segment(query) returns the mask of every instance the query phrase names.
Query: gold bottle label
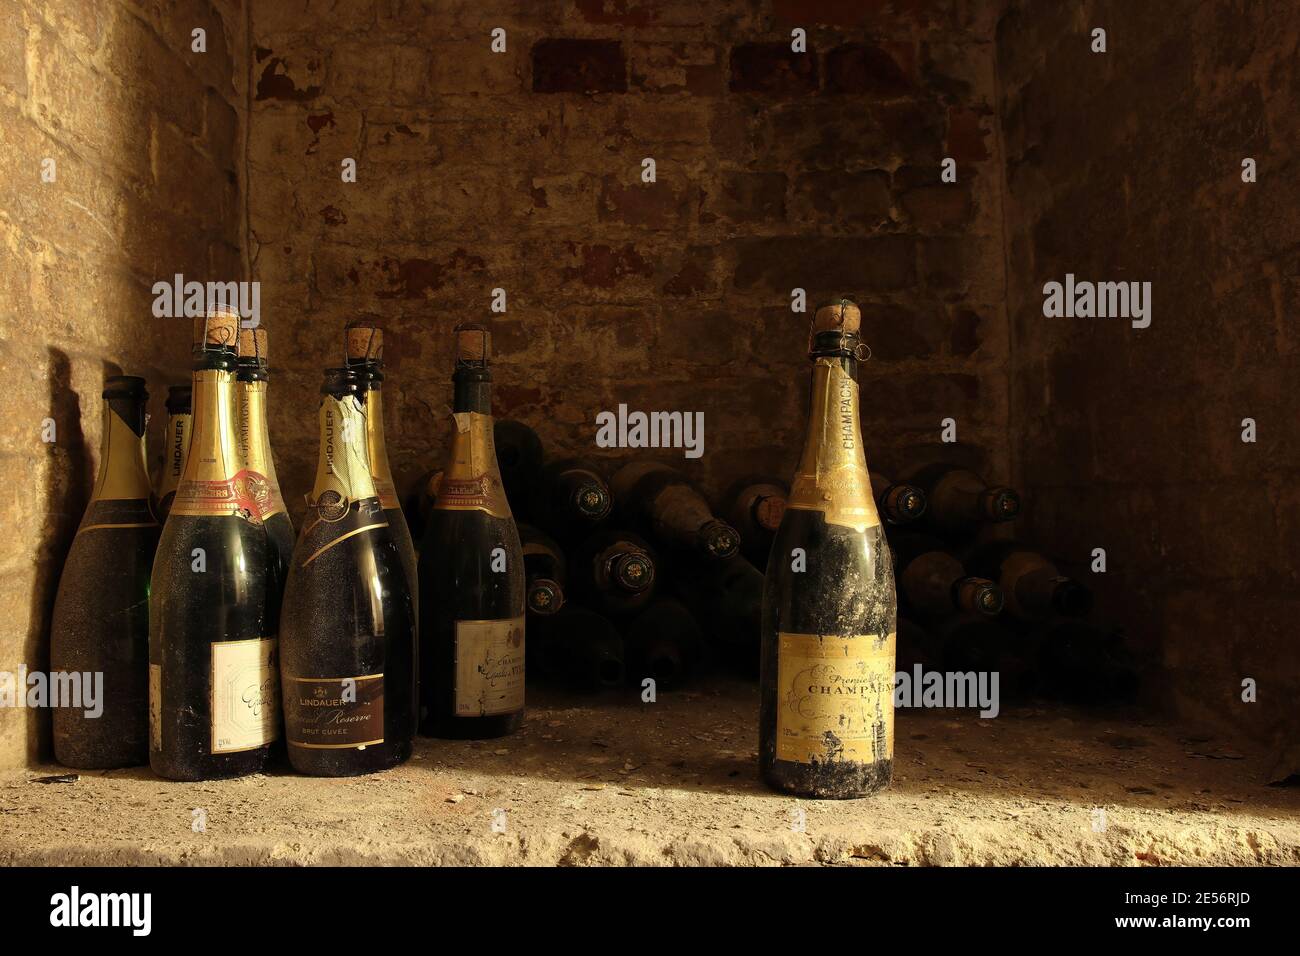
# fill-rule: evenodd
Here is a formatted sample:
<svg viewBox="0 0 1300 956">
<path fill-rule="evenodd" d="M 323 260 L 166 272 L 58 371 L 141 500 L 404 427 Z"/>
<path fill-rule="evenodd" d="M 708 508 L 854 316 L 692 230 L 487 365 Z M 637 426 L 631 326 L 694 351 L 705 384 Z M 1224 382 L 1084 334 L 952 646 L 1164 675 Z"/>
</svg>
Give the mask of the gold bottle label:
<svg viewBox="0 0 1300 956">
<path fill-rule="evenodd" d="M 322 398 L 319 411 L 320 451 L 315 482 L 308 503 L 312 513 L 302 532 L 294 560 L 302 556 L 301 565 L 305 568 L 338 544 L 364 532 L 388 526 L 371 477 L 365 428 L 365 411 L 355 396 L 347 395 L 340 399 L 327 395 Z"/>
<path fill-rule="evenodd" d="M 237 410 L 235 402 L 233 373 L 215 368 L 195 371 L 193 382 L 194 407 L 192 433 L 183 474 L 171 507 L 171 514 L 195 516 L 239 516 L 260 524 L 262 509 L 269 495 L 266 486 L 241 468 L 242 457 L 237 444 Z"/>
<path fill-rule="evenodd" d="M 454 511 L 477 510 L 498 517 L 509 518 L 511 514 L 496 460 L 492 417 L 478 412 L 453 413 L 454 427 L 450 459 L 437 488 L 433 509 Z"/>
<path fill-rule="evenodd" d="M 525 635 L 524 616 L 510 619 L 467 621 L 455 621 L 455 715 L 459 717 L 481 717 L 515 712 L 523 708 L 525 685 Z"/>
<path fill-rule="evenodd" d="M 151 502 L 151 489 L 148 478 L 144 435 L 138 435 L 106 402 L 103 423 L 102 454 L 95 486 L 77 533 L 108 529 L 153 527 L 157 525 Z"/>
<path fill-rule="evenodd" d="M 175 494 L 182 477 L 192 431 L 192 415 L 188 413 L 169 415 L 167 430 L 167 455 L 161 474 L 157 496 L 164 504 L 168 504 Z"/>
<path fill-rule="evenodd" d="M 809 432 L 797 471 L 792 482 L 785 508 L 821 511 L 827 523 L 853 528 L 860 532 L 879 525 L 880 521 L 873 498 L 861 437 L 858 385 L 837 360 L 824 357 L 815 360 L 809 419 Z"/>
<path fill-rule="evenodd" d="M 346 678 L 328 678 L 284 676 L 286 739 L 290 745 L 306 749 L 357 749 L 384 743 L 384 675 L 380 673 Z"/>
<path fill-rule="evenodd" d="M 275 470 L 270 447 L 266 415 L 267 381 L 248 381 L 236 383 L 239 421 L 238 440 L 243 467 L 242 474 L 262 520 L 286 511 Z"/>
<path fill-rule="evenodd" d="M 893 705 L 895 674 L 895 635 L 835 636 L 782 632 L 778 634 L 776 759 L 806 764 L 845 761 L 873 763 L 893 758 Z"/>
<path fill-rule="evenodd" d="M 369 458 L 374 487 L 384 509 L 399 509 L 400 505 L 391 473 L 386 447 L 384 430 L 382 397 L 380 389 L 372 389 L 366 395 L 366 438 Z"/>
<path fill-rule="evenodd" d="M 277 739 L 280 719 L 280 692 L 277 659 L 277 642 L 275 638 L 220 642 L 211 644 L 211 744 L 213 753 L 230 753 L 251 750 L 267 745 Z"/>
</svg>

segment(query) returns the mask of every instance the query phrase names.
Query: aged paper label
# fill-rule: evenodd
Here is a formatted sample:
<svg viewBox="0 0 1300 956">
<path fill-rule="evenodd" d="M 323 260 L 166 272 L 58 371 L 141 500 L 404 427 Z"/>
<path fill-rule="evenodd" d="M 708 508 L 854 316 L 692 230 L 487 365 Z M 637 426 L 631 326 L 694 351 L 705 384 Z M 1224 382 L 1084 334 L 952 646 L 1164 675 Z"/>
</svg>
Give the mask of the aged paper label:
<svg viewBox="0 0 1300 956">
<path fill-rule="evenodd" d="M 524 617 L 510 619 L 475 621 L 457 621 L 455 625 L 455 715 L 468 717 L 487 716 L 515 712 L 524 706 L 525 668 Z"/>
<path fill-rule="evenodd" d="M 871 763 L 892 758 L 895 661 L 895 635 L 827 636 L 782 632 L 778 634 L 778 663 L 776 759 L 804 763 L 844 760 Z"/>
<path fill-rule="evenodd" d="M 255 749 L 277 740 L 280 717 L 279 677 L 277 663 L 277 641 L 274 637 L 239 641 L 220 642 L 212 644 L 211 683 L 212 753 L 229 753 Z"/>
</svg>

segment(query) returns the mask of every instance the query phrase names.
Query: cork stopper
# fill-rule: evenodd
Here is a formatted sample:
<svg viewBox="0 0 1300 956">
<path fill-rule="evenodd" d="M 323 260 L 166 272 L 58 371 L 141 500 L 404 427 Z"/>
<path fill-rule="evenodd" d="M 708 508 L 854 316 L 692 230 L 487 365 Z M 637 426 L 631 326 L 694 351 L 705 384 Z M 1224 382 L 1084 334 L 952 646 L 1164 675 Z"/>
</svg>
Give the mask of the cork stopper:
<svg viewBox="0 0 1300 956">
<path fill-rule="evenodd" d="M 346 358 L 348 362 L 382 362 L 383 352 L 383 329 L 371 320 L 355 320 L 347 325 L 345 332 L 345 342 Z"/>
<path fill-rule="evenodd" d="M 816 310 L 813 326 L 813 333 L 830 331 L 857 335 L 860 331 L 861 319 L 860 309 L 849 298 L 843 298 L 820 307 Z"/>
<path fill-rule="evenodd" d="M 490 359 L 491 343 L 491 335 L 485 326 L 474 324 L 462 324 L 455 327 L 454 332 L 456 343 L 456 364 L 486 365 Z"/>
<path fill-rule="evenodd" d="M 239 336 L 240 317 L 237 312 L 221 308 L 208 311 L 204 316 L 196 317 L 193 330 L 194 349 L 203 351 L 227 349 L 232 351 L 236 349 Z"/>
<path fill-rule="evenodd" d="M 254 364 L 261 367 L 266 367 L 268 359 L 268 336 L 265 329 L 259 328 L 240 328 L 238 338 L 238 354 L 241 364 Z"/>
</svg>

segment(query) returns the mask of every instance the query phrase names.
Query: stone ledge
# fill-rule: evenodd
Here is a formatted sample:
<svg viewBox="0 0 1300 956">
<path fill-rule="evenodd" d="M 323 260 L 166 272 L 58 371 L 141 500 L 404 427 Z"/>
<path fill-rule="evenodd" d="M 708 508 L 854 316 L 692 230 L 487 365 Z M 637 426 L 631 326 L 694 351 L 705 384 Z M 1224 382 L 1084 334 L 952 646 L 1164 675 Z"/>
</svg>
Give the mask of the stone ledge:
<svg viewBox="0 0 1300 956">
<path fill-rule="evenodd" d="M 299 777 L 285 771 L 225 782 L 181 784 L 162 781 L 143 769 L 82 773 L 76 783 L 38 783 L 40 777 L 67 771 L 54 765 L 0 775 L 0 864 L 131 865 L 167 864 L 586 865 L 966 864 L 971 865 L 1300 865 L 1300 789 L 1265 787 L 1263 753 L 1238 753 L 1213 741 L 1189 738 L 1167 724 L 1131 714 L 1097 716 L 1064 709 L 1018 708 L 986 721 L 968 712 L 900 712 L 895 785 L 878 797 L 848 802 L 797 801 L 768 791 L 756 777 L 756 689 L 747 683 L 722 682 L 705 691 L 661 696 L 658 703 L 573 697 L 529 689 L 532 703 L 524 730 L 513 738 L 473 743 L 420 740 L 413 761 L 387 774 L 339 780 Z M 196 807 L 206 812 L 206 832 L 191 829 Z M 1093 832 L 1094 810 L 1105 810 L 1105 832 Z M 505 832 L 493 832 L 494 810 L 505 810 Z M 793 829 L 798 807 L 805 813 L 805 832 Z"/>
</svg>

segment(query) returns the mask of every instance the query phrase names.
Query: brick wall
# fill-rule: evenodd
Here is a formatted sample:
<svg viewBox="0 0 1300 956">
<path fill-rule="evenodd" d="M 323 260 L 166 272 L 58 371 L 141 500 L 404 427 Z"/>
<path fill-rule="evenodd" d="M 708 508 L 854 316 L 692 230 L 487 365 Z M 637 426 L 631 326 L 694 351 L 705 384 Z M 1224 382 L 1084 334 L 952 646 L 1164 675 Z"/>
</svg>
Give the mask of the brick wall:
<svg viewBox="0 0 1300 956">
<path fill-rule="evenodd" d="M 684 466 L 714 490 L 744 471 L 792 473 L 805 425 L 807 317 L 790 313 L 791 289 L 806 288 L 810 303 L 846 290 L 861 298 L 874 357 L 864 370 L 869 462 L 888 470 L 934 449 L 942 417 L 958 418 L 962 453 L 999 475 L 1007 468 L 1007 396 L 1000 160 L 993 97 L 993 17 L 966 4 L 595 0 L 324 3 L 253 5 L 249 153 L 249 240 L 255 278 L 261 279 L 273 362 L 272 435 L 286 496 L 300 512 L 318 451 L 311 419 L 322 365 L 338 363 L 343 323 L 359 315 L 379 316 L 389 327 L 387 426 L 398 486 L 406 488 L 442 461 L 449 424 L 450 329 L 458 320 L 490 320 L 497 332 L 496 412 L 529 421 L 555 451 L 594 452 L 595 414 L 625 401 L 632 409 L 705 412 L 705 458 Z M 958 183 L 939 182 L 945 155 L 958 161 Z M 791 30 L 806 29 L 808 53 L 791 53 Z M 494 288 L 507 290 L 507 313 L 489 312 Z M 491 51 L 491 30 L 505 28 L 505 53 Z M 357 163 L 357 183 L 341 182 L 341 162 Z M 641 182 L 644 158 L 655 159 L 657 182 Z"/>
<path fill-rule="evenodd" d="M 1018 477 L 1034 494 L 1030 518 L 1039 534 L 1078 556 L 1105 546 L 1109 572 L 1096 578 L 1107 602 L 1145 648 L 1163 704 L 1195 718 L 1230 722 L 1257 738 L 1297 728 L 1294 702 L 1300 694 L 1300 666 L 1292 649 L 1300 604 L 1300 443 L 1293 395 L 1300 380 L 1300 330 L 1295 317 L 1300 281 L 1300 159 L 1298 151 L 1300 8 L 1290 2 L 1140 4 L 1092 1 L 1074 5 L 1020 3 L 997 27 L 1001 117 L 1006 145 L 1013 375 L 1011 429 Z M 1070 273 L 1089 280 L 1151 280 L 1152 325 L 1139 330 L 1118 319 L 1044 319 L 1042 285 Z M 1259 681 L 1259 703 L 1242 703 L 1242 679 Z M 1090 53 L 1091 30 L 1106 29 L 1108 53 Z M 1242 443 L 1242 419 L 1257 421 L 1258 442 Z M 1257 161 L 1258 183 L 1242 182 L 1242 160 Z"/>
<path fill-rule="evenodd" d="M 48 660 L 48 624 L 59 571 L 91 489 L 99 451 L 103 379 L 110 374 L 147 376 L 152 397 L 154 461 L 160 460 L 165 387 L 188 374 L 187 333 L 152 316 L 151 285 L 178 272 L 199 279 L 244 277 L 239 185 L 241 84 L 245 76 L 242 10 L 197 0 L 153 3 L 8 0 L 0 6 L 0 334 L 0 368 L 4 369 L 7 411 L 0 422 L 0 484 L 8 490 L 0 514 L 7 545 L 0 555 L 0 669 L 44 668 Z M 0 766 L 21 765 L 35 756 L 48 737 L 48 713 L 0 707 Z M 191 32 L 205 29 L 207 53 L 191 53 Z M 42 422 L 54 419 L 56 442 L 42 442 Z M 54 160 L 54 181 L 42 182 L 43 160 Z"/>
</svg>

